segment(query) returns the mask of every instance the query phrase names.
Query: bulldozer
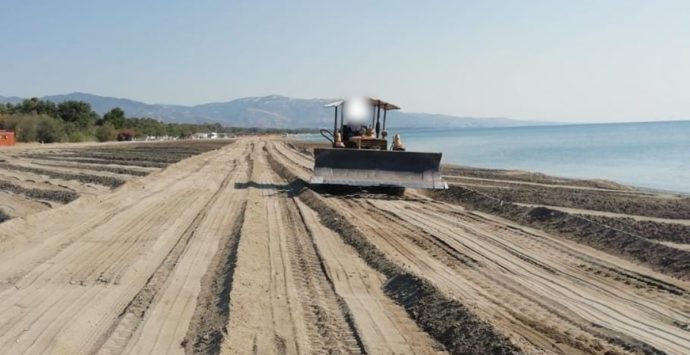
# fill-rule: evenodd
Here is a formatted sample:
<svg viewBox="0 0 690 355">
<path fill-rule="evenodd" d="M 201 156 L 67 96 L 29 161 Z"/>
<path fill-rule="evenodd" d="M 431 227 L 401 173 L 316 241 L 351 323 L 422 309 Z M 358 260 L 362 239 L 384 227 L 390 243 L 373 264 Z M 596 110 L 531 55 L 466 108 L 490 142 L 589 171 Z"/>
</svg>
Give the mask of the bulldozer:
<svg viewBox="0 0 690 355">
<path fill-rule="evenodd" d="M 334 117 L 333 130 L 321 129 L 320 134 L 332 144 L 330 148 L 314 148 L 314 164 L 313 175 L 310 180 L 311 185 L 341 185 L 361 187 L 407 188 L 440 189 L 448 189 L 448 184 L 442 180 L 440 173 L 440 165 L 442 153 L 414 152 L 406 151 L 399 134 L 395 135 L 390 145 L 386 128 L 388 111 L 401 109 L 397 105 L 375 98 L 368 97 L 334 101 L 324 107 L 334 109 Z M 371 114 L 371 121 L 366 117 Z"/>
</svg>

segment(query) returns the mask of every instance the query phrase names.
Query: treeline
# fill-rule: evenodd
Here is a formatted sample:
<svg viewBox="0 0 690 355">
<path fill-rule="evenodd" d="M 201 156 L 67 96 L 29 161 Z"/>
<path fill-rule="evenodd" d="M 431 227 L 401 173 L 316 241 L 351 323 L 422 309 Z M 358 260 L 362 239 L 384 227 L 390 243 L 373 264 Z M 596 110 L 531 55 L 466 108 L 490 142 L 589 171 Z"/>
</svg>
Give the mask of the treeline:
<svg viewBox="0 0 690 355">
<path fill-rule="evenodd" d="M 36 98 L 30 98 L 18 104 L 0 104 L 0 129 L 10 130 L 15 132 L 18 142 L 41 142 L 45 143 L 94 141 L 130 140 L 149 136 L 179 138 L 190 138 L 196 133 L 208 133 L 213 132 L 232 135 L 249 134 L 311 133 L 317 131 L 308 129 L 269 129 L 234 127 L 224 127 L 219 123 L 197 124 L 187 124 L 167 123 L 151 118 L 126 117 L 125 112 L 119 108 L 115 108 L 101 116 L 94 112 L 88 103 L 81 101 L 65 101 L 57 104 L 53 102 Z"/>
</svg>

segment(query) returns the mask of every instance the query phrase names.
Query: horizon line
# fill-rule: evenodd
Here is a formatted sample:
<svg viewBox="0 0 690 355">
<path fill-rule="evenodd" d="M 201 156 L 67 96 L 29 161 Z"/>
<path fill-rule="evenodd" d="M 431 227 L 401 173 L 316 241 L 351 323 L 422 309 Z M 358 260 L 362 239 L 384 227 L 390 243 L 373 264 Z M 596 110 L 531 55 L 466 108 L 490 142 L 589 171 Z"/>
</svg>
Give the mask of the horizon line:
<svg viewBox="0 0 690 355">
<path fill-rule="evenodd" d="M 653 121 L 648 121 L 644 120 L 640 121 L 599 121 L 595 122 L 587 121 L 574 121 L 566 122 L 549 120 L 518 118 L 512 118 L 509 116 L 498 115 L 494 116 L 469 116 L 454 114 L 411 111 L 406 111 L 401 109 L 400 111 L 409 114 L 420 114 L 431 115 L 448 116 L 456 118 L 485 119 L 504 119 L 525 122 L 546 123 L 542 125 L 537 126 L 603 124 L 649 123 L 679 122 L 690 121 L 690 118 L 669 118 Z M 233 98 L 229 98 L 228 101 L 213 101 L 191 105 L 162 103 L 151 103 L 127 97 L 109 96 L 79 91 L 74 91 L 67 93 L 25 97 L 15 95 L 11 96 L 0 95 L 0 97 L 7 98 L 18 98 L 23 100 L 35 97 L 41 99 L 52 96 L 65 96 L 77 94 L 86 95 L 119 100 L 126 100 L 148 105 L 169 106 L 177 106 L 189 108 L 212 104 L 222 104 L 244 99 L 248 99 L 274 97 L 278 97 L 297 100 L 335 100 L 332 98 L 321 98 L 317 97 L 309 98 L 294 97 L 281 94 L 268 94 L 261 96 L 245 96 Z M 531 126 L 522 126 L 525 127 L 533 127 Z"/>
</svg>

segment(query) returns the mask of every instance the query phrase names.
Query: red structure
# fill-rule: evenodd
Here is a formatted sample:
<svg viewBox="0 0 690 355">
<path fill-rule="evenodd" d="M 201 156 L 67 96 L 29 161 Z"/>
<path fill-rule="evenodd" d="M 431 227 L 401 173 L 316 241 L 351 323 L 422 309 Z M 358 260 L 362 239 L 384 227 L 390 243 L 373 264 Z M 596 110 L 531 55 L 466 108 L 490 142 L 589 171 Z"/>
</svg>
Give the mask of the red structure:
<svg viewBox="0 0 690 355">
<path fill-rule="evenodd" d="M 0 130 L 0 146 L 11 146 L 15 145 L 15 136 L 14 132 Z"/>
</svg>

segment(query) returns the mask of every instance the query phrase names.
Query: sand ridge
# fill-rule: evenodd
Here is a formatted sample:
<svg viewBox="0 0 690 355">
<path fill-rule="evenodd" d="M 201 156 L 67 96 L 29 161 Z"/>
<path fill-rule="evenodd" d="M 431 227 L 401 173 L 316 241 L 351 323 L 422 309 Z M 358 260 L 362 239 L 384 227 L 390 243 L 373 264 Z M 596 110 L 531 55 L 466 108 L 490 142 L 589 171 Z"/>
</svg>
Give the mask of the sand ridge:
<svg viewBox="0 0 690 355">
<path fill-rule="evenodd" d="M 306 188 L 313 163 L 308 153 L 277 138 L 242 138 L 221 148 L 190 157 L 143 177 L 128 177 L 125 184 L 114 190 L 95 191 L 61 207 L 33 212 L 0 224 L 0 353 L 118 354 L 123 353 L 218 353 L 233 354 L 360 353 L 433 354 L 449 352 L 481 352 L 493 341 L 495 353 L 589 353 L 690 352 L 690 283 L 551 233 L 409 190 L 403 197 L 372 194 L 337 195 Z M 478 331 L 447 337 L 465 321 Z M 616 190 L 614 185 L 571 188 L 578 191 Z M 540 181 L 528 184 L 532 188 L 542 188 Z M 67 173 L 72 162 L 58 167 Z M 127 152 L 127 160 L 139 157 Z"/>
</svg>

